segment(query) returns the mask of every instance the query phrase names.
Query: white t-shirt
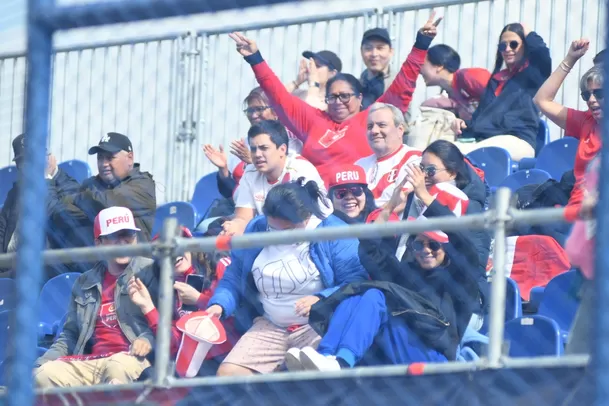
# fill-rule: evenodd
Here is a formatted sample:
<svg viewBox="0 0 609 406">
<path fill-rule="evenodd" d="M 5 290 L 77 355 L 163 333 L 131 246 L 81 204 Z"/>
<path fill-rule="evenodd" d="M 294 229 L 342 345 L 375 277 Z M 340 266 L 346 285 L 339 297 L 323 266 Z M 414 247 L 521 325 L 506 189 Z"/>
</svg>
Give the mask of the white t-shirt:
<svg viewBox="0 0 609 406">
<path fill-rule="evenodd" d="M 296 301 L 306 296 L 315 295 L 324 289 L 319 272 L 310 255 L 310 242 L 304 242 L 299 244 L 266 246 L 253 262 L 252 273 L 265 314 L 265 317 L 276 325 L 282 327 L 288 327 L 294 325 L 303 325 L 308 323 L 308 317 L 303 317 L 296 314 L 295 309 Z M 306 229 L 315 229 L 322 221 L 316 217 L 312 216 L 307 225 Z"/>
<path fill-rule="evenodd" d="M 318 184 L 324 195 L 327 194 L 324 183 L 321 178 L 316 168 L 307 160 L 299 155 L 288 155 L 284 169 L 277 182 L 271 184 L 263 174 L 257 171 L 253 165 L 248 165 L 234 193 L 234 200 L 237 208 L 250 208 L 255 210 L 258 215 L 261 215 L 264 202 L 269 191 L 275 186 L 279 184 L 294 181 L 303 176 L 306 181 L 313 181 Z M 325 202 L 329 207 L 326 211 L 326 206 L 320 204 L 323 212 L 328 215 L 332 212 L 331 203 Z"/>
<path fill-rule="evenodd" d="M 373 155 L 359 159 L 355 164 L 363 168 L 366 173 L 368 186 L 375 198 L 375 202 L 378 208 L 389 201 L 395 189 L 396 185 L 402 181 L 406 175 L 406 166 L 411 163 L 420 163 L 421 159 L 421 151 L 403 144 L 397 151 L 387 156 L 380 158 Z M 406 184 L 405 189 L 410 187 Z"/>
</svg>

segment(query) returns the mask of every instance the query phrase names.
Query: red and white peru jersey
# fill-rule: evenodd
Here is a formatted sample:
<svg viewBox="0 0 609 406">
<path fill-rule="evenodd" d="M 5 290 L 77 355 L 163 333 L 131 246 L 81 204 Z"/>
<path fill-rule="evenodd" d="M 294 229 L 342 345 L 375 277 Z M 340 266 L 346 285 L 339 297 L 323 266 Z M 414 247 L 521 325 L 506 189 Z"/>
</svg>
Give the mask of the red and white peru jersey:
<svg viewBox="0 0 609 406">
<path fill-rule="evenodd" d="M 395 189 L 396 185 L 400 183 L 407 174 L 406 169 L 407 165 L 411 163 L 420 163 L 422 152 L 418 150 L 403 144 L 397 151 L 387 156 L 380 158 L 373 155 L 358 160 L 355 164 L 363 168 L 366 173 L 368 186 L 374 196 L 376 205 L 380 207 L 389 201 Z M 410 184 L 406 183 L 403 189 L 413 189 Z"/>
</svg>

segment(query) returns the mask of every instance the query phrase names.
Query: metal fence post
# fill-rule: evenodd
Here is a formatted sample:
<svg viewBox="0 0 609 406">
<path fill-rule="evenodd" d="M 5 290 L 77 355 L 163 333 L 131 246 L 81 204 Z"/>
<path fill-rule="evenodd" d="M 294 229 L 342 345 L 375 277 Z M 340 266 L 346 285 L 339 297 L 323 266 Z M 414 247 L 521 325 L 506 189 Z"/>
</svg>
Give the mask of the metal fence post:
<svg viewBox="0 0 609 406">
<path fill-rule="evenodd" d="M 49 106 L 51 78 L 52 28 L 40 22 L 32 11 L 44 6 L 50 7 L 55 3 L 51 0 L 28 0 L 28 33 L 26 96 L 26 126 L 25 149 L 19 182 L 19 199 L 20 213 L 18 227 L 18 247 L 16 265 L 17 291 L 17 301 L 15 313 L 15 326 L 12 336 L 15 357 L 9 386 L 9 405 L 29 405 L 33 403 L 32 370 L 36 356 L 37 338 L 36 330 L 37 304 L 31 293 L 38 291 L 43 267 L 42 252 L 44 248 L 45 238 L 40 226 L 46 222 L 46 212 L 45 205 L 40 203 L 46 201 L 46 182 L 45 177 L 47 137 L 49 121 Z"/>
<path fill-rule="evenodd" d="M 609 397 L 609 344 L 607 340 L 609 333 L 609 284 L 609 271 L 606 267 L 609 263 L 609 252 L 607 248 L 609 244 L 609 181 L 603 181 L 603 177 L 599 175 L 599 198 L 596 209 L 597 222 L 595 254 L 595 285 L 596 303 L 593 317 L 595 322 L 591 323 L 593 327 L 592 336 L 592 368 L 595 384 L 596 405 L 606 404 Z M 609 115 L 604 114 L 602 125 L 602 138 L 603 146 L 600 152 L 600 174 L 609 172 Z M 609 74 L 609 55 L 607 52 L 604 58 L 604 75 Z M 605 81 L 604 86 L 605 90 L 609 90 L 609 81 Z M 605 18 L 609 23 L 609 11 L 607 9 Z M 609 44 L 609 30 L 606 37 L 605 44 Z"/>
<path fill-rule="evenodd" d="M 508 213 L 511 191 L 507 188 L 500 188 L 497 192 L 496 196 L 494 245 L 493 260 L 493 272 L 491 288 L 491 300 L 489 320 L 490 323 L 489 332 L 488 362 L 490 367 L 495 368 L 500 367 L 500 361 L 502 354 L 502 348 L 505 317 L 506 285 L 505 269 L 506 257 L 506 224 L 508 220 Z"/>
<path fill-rule="evenodd" d="M 170 357 L 171 326 L 173 315 L 174 306 L 173 289 L 173 260 L 172 255 L 174 250 L 175 240 L 178 228 L 178 223 L 176 218 L 171 217 L 165 220 L 161 233 L 160 241 L 163 246 L 160 252 L 160 258 L 157 258 L 160 264 L 159 297 L 159 320 L 156 345 L 154 382 L 156 386 L 162 386 L 166 385 L 169 371 Z"/>
</svg>

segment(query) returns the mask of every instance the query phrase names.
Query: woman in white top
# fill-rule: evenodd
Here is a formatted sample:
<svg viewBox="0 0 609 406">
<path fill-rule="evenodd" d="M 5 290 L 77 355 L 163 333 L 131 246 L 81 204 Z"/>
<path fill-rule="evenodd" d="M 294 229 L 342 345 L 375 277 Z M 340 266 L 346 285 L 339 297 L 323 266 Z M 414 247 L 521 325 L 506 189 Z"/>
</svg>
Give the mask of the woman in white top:
<svg viewBox="0 0 609 406">
<path fill-rule="evenodd" d="M 317 346 L 320 338 L 307 323 L 311 306 L 324 297 L 328 296 L 342 285 L 352 282 L 365 280 L 369 277 L 359 261 L 357 239 L 269 246 L 262 248 L 232 250 L 231 262 L 210 301 L 207 312 L 223 318 L 234 316 L 238 325 L 245 327 L 247 331 L 221 365 L 217 374 L 222 376 L 247 375 L 273 372 L 283 364 L 288 348 L 295 347 Z M 320 207 L 325 201 L 317 183 L 300 178 L 296 181 L 279 185 L 269 190 L 263 209 L 264 216 L 257 217 L 248 224 L 245 234 L 260 232 L 345 226 L 344 222 L 332 215 L 324 217 L 324 208 Z"/>
</svg>

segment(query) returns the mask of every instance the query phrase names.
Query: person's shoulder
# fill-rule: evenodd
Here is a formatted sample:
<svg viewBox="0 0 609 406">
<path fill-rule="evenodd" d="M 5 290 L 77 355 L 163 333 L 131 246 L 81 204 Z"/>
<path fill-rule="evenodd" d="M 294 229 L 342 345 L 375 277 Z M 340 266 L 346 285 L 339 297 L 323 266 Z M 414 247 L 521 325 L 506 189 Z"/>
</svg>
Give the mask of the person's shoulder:
<svg viewBox="0 0 609 406">
<path fill-rule="evenodd" d="M 329 227 L 342 226 L 346 226 L 347 224 L 341 219 L 335 215 L 331 214 L 326 217 L 326 218 L 322 220 L 318 227 L 322 228 Z"/>
<path fill-rule="evenodd" d="M 361 167 L 365 169 L 368 169 L 370 165 L 375 165 L 377 161 L 377 158 L 375 154 L 371 154 L 371 155 L 358 159 L 354 164 Z"/>
<path fill-rule="evenodd" d="M 294 154 L 288 157 L 287 168 L 289 172 L 291 170 L 296 171 L 313 171 L 317 172 L 316 167 L 306 158 L 299 154 Z"/>
<path fill-rule="evenodd" d="M 260 215 L 253 218 L 248 224 L 245 229 L 244 233 L 251 233 L 265 231 L 267 230 L 267 220 L 265 216 L 264 215 Z"/>
</svg>

